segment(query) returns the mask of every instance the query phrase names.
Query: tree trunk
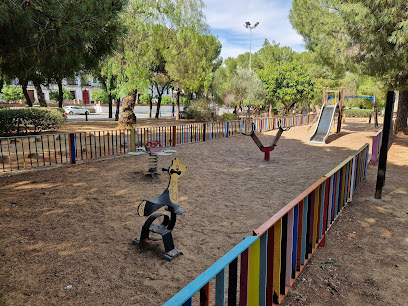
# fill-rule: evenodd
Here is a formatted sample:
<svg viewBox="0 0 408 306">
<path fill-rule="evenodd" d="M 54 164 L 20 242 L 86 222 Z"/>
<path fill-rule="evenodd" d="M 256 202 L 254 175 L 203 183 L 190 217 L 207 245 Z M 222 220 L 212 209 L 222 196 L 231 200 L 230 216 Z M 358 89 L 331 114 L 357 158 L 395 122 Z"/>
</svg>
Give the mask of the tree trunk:
<svg viewBox="0 0 408 306">
<path fill-rule="evenodd" d="M 158 98 L 156 112 L 155 118 L 157 118 L 155 119 L 159 118 L 160 112 L 161 103 L 162 99 L 162 94 L 160 93 L 158 93 Z"/>
<path fill-rule="evenodd" d="M 171 95 L 172 111 L 172 117 L 174 117 L 175 110 L 174 95 L 174 91 L 172 86 L 171 91 Z"/>
<path fill-rule="evenodd" d="M 176 120 L 180 120 L 180 91 L 178 91 L 177 94 L 177 109 L 176 116 Z"/>
<path fill-rule="evenodd" d="M 115 121 L 118 121 L 119 119 L 120 101 L 121 103 L 120 98 L 117 98 L 116 101 L 116 108 L 115 117 Z"/>
<path fill-rule="evenodd" d="M 42 90 L 40 82 L 38 80 L 34 80 L 36 81 L 33 81 L 35 87 L 37 91 L 37 94 L 39 102 L 41 107 L 47 107 L 47 103 L 46 103 L 44 94 Z"/>
<path fill-rule="evenodd" d="M 0 94 L 1 94 L 4 84 L 4 78 L 3 80 L 0 76 Z"/>
<path fill-rule="evenodd" d="M 269 117 L 272 117 L 272 100 L 269 105 L 268 114 Z"/>
<path fill-rule="evenodd" d="M 60 80 L 57 81 L 58 87 L 58 107 L 61 108 L 63 107 L 63 90 L 62 81 Z"/>
<path fill-rule="evenodd" d="M 396 126 L 395 129 L 397 133 L 402 131 L 406 134 L 408 134 L 407 120 L 408 118 L 408 90 L 404 90 L 399 92 L 398 106 L 396 122 Z"/>
<path fill-rule="evenodd" d="M 113 116 L 113 112 L 112 108 L 113 110 L 112 95 L 110 91 L 108 94 L 108 109 L 109 115 L 108 113 L 108 118 L 112 118 Z"/>
<path fill-rule="evenodd" d="M 133 124 L 136 124 L 136 117 L 134 113 L 134 108 L 136 103 L 137 95 L 137 90 L 134 90 L 131 94 L 123 99 L 122 104 L 122 113 L 119 122 L 119 127 L 120 129 L 129 128 L 133 127 Z"/>
<path fill-rule="evenodd" d="M 22 90 L 24 95 L 26 99 L 27 105 L 30 107 L 34 106 L 33 105 L 28 93 L 27 88 L 28 82 L 27 80 L 23 80 L 21 86 L 22 84 Z"/>
<path fill-rule="evenodd" d="M 153 99 L 151 95 L 150 94 L 149 103 L 149 118 L 152 118 L 152 113 L 153 101 L 152 101 Z"/>
</svg>

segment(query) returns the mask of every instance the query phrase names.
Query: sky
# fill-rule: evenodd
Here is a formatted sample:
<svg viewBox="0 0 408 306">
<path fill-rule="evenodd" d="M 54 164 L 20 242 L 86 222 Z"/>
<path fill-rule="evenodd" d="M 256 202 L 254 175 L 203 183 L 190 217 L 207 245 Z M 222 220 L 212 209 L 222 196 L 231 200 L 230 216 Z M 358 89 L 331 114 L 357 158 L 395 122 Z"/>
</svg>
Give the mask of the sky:
<svg viewBox="0 0 408 306">
<path fill-rule="evenodd" d="M 229 57 L 235 57 L 250 50 L 250 30 L 244 27 L 244 23 L 248 20 L 253 26 L 256 22 L 260 22 L 258 26 L 252 30 L 252 52 L 257 52 L 261 47 L 266 37 L 271 43 L 273 40 L 283 46 L 290 46 L 295 51 L 301 52 L 305 50 L 302 37 L 293 29 L 289 21 L 289 13 L 292 1 L 287 0 L 203 0 L 206 6 L 205 13 L 212 34 L 218 38 L 222 44 L 222 48 L 221 55 L 224 60 Z"/>
</svg>

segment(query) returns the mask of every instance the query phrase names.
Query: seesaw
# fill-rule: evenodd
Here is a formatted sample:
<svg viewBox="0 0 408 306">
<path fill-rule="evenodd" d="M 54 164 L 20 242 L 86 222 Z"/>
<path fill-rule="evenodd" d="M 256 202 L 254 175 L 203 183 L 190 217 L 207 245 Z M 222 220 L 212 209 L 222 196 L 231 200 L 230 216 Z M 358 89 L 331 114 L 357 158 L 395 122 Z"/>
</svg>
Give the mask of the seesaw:
<svg viewBox="0 0 408 306">
<path fill-rule="evenodd" d="M 278 123 L 278 127 L 279 129 L 273 141 L 269 146 L 264 146 L 257 136 L 256 135 L 254 129 L 255 131 L 254 125 L 252 126 L 252 130 L 250 134 L 247 136 L 251 136 L 257 146 L 259 147 L 260 151 L 265 153 L 265 158 L 264 156 L 265 161 L 270 159 L 270 152 L 273 151 L 277 144 L 283 132 L 289 130 L 290 128 L 291 127 L 285 128 L 285 129 L 281 127 L 281 120 L 279 120 Z"/>
</svg>

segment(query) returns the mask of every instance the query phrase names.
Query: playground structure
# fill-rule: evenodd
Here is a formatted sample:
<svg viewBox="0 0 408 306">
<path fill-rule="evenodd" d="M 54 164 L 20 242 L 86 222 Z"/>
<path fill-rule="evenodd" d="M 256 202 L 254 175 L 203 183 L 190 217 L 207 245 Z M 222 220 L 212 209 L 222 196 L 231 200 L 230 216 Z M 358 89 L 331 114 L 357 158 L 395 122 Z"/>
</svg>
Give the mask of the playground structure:
<svg viewBox="0 0 408 306">
<path fill-rule="evenodd" d="M 181 215 L 184 211 L 178 203 L 179 198 L 178 191 L 178 180 L 189 168 L 185 165 L 181 164 L 179 159 L 175 158 L 168 169 L 163 168 L 162 170 L 168 172 L 170 177 L 168 186 L 160 196 L 151 200 L 143 200 L 138 207 L 138 214 L 141 216 L 149 216 L 142 228 L 141 236 L 134 239 L 132 243 L 134 245 L 139 245 L 144 240 L 148 238 L 152 240 L 158 240 L 148 236 L 152 233 L 160 235 L 163 241 L 165 249 L 164 259 L 170 261 L 183 252 L 175 248 L 172 235 L 172 231 L 175 225 L 177 215 Z M 170 216 L 162 213 L 153 213 L 164 206 L 166 206 L 166 210 L 170 212 Z M 155 224 L 154 221 L 159 218 L 163 218 L 161 224 Z"/>
<path fill-rule="evenodd" d="M 145 175 L 153 177 L 151 178 L 154 178 L 157 173 L 158 175 L 158 156 L 170 156 L 171 154 L 176 152 L 176 150 L 163 150 L 163 149 L 162 145 L 158 142 L 149 142 L 147 143 L 146 143 L 145 147 L 138 148 L 137 147 L 136 152 L 129 152 L 128 155 L 138 155 L 147 154 L 149 155 L 148 164 L 148 173 Z"/>
<path fill-rule="evenodd" d="M 249 135 L 254 140 L 255 144 L 259 147 L 260 151 L 265 153 L 265 158 L 264 156 L 265 161 L 270 160 L 270 152 L 273 151 L 277 144 L 283 132 L 288 130 L 291 128 L 289 127 L 288 127 L 284 129 L 281 125 L 281 121 L 279 119 L 278 124 L 278 131 L 274 139 L 269 146 L 263 146 L 262 142 L 259 139 L 256 135 L 254 125 L 251 132 Z"/>
<path fill-rule="evenodd" d="M 308 141 L 318 143 L 326 143 L 326 140 L 330 132 L 331 127 L 335 120 L 334 121 L 336 112 L 338 115 L 336 133 L 338 135 L 341 131 L 341 126 L 343 114 L 345 99 L 352 98 L 368 98 L 373 102 L 375 118 L 375 126 L 378 127 L 377 109 L 376 104 L 375 96 L 345 96 L 345 88 L 341 88 L 340 90 L 327 90 L 326 87 L 323 91 L 322 104 L 322 108 L 320 114 L 317 119 L 317 124 L 314 132 Z M 334 103 L 329 102 L 334 98 Z"/>
<path fill-rule="evenodd" d="M 317 123 L 315 130 L 309 140 L 310 142 L 319 143 L 325 143 L 328 136 L 335 117 L 336 112 L 338 112 L 337 133 L 340 133 L 341 129 L 341 119 L 343 114 L 344 100 L 344 96 L 345 88 L 340 89 L 342 90 L 336 91 L 329 91 L 326 89 L 324 89 L 323 94 L 323 102 L 322 107 Z M 332 93 L 334 96 L 334 104 L 330 105 L 329 93 Z"/>
</svg>

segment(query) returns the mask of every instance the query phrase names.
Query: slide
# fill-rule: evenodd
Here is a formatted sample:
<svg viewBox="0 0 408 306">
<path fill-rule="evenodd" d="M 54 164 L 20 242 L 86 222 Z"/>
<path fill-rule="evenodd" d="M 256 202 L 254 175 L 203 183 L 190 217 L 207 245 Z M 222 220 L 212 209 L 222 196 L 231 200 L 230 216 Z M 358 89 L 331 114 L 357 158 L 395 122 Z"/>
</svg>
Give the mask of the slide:
<svg viewBox="0 0 408 306">
<path fill-rule="evenodd" d="M 330 131 L 334 116 L 338 107 L 338 103 L 335 105 L 324 105 L 321 111 L 317 125 L 315 131 L 312 136 L 311 136 L 309 141 L 311 142 L 320 143 L 325 143 L 326 140 Z"/>
</svg>

